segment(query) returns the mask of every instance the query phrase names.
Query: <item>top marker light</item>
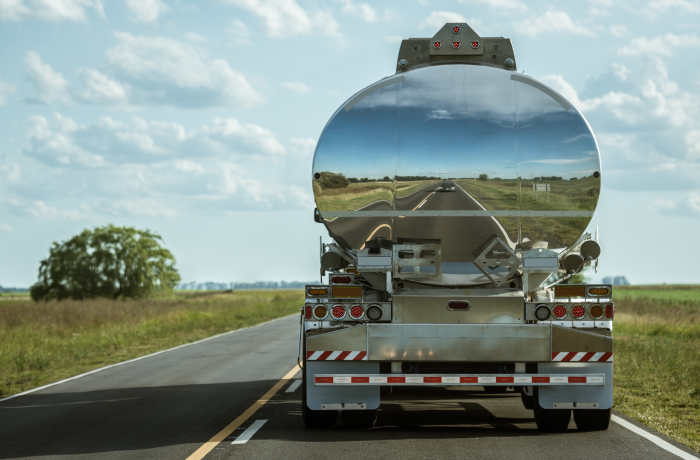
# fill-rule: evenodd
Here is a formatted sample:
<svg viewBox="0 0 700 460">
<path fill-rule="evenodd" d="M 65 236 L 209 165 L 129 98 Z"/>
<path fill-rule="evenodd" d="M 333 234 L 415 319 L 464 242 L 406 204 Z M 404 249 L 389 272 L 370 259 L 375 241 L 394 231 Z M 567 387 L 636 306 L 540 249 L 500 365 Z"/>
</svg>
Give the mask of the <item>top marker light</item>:
<svg viewBox="0 0 700 460">
<path fill-rule="evenodd" d="M 473 49 L 477 49 L 478 48 L 480 44 L 479 41 L 473 41 L 471 44 L 471 45 Z"/>
<path fill-rule="evenodd" d="M 453 25 L 452 31 L 454 34 L 458 34 L 461 30 L 461 28 L 459 26 L 455 25 L 454 27 Z"/>
<path fill-rule="evenodd" d="M 440 41 L 436 41 L 433 43 L 433 47 L 437 50 L 439 50 L 441 47 L 442 46 Z"/>
</svg>

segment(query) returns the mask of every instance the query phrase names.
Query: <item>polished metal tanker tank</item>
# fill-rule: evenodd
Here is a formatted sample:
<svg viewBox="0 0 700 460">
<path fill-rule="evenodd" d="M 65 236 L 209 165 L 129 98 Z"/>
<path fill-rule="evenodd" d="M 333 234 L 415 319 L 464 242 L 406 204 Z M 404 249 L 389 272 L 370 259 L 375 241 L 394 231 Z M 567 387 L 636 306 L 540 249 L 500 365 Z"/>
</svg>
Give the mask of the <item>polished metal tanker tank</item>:
<svg viewBox="0 0 700 460">
<path fill-rule="evenodd" d="M 509 39 L 481 38 L 464 24 L 447 24 L 436 37 L 446 34 L 461 27 L 465 34 L 463 43 L 453 41 L 452 48 L 471 47 L 468 53 L 451 57 L 438 48 L 451 44 L 442 38 L 404 40 L 396 75 L 383 79 L 355 94 L 332 115 L 318 142 L 313 163 L 313 190 L 320 217 L 337 243 L 349 249 L 363 249 L 367 241 L 380 236 L 395 241 L 440 240 L 443 263 L 469 263 L 475 258 L 474 250 L 496 235 L 517 251 L 535 247 L 561 249 L 573 245 L 589 225 L 599 197 L 601 162 L 596 140 L 583 115 L 566 99 L 548 86 L 515 71 L 514 56 L 503 59 L 498 43 L 512 52 Z M 415 54 L 420 46 L 424 56 Z"/>
</svg>

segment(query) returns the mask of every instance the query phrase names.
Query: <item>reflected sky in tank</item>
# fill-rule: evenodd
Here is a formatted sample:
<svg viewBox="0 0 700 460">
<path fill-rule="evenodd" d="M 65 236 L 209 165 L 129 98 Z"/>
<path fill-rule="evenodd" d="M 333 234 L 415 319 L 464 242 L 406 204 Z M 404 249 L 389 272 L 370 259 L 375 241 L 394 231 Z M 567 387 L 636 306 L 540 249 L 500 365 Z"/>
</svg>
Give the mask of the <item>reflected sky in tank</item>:
<svg viewBox="0 0 700 460">
<path fill-rule="evenodd" d="M 399 176 L 435 176 L 443 178 L 474 178 L 486 173 L 490 178 L 515 179 L 519 177 L 525 180 L 543 176 L 560 176 L 564 179 L 591 175 L 600 169 L 600 158 L 595 140 L 585 120 L 575 108 L 566 111 L 560 104 L 539 89 L 510 79 L 511 72 L 484 66 L 458 65 L 446 65 L 414 70 L 404 74 L 405 81 L 382 88 L 365 96 L 348 111 L 342 107 L 329 123 L 318 144 L 314 160 L 314 172 L 330 171 L 343 174 L 347 177 L 378 179 Z"/>
</svg>

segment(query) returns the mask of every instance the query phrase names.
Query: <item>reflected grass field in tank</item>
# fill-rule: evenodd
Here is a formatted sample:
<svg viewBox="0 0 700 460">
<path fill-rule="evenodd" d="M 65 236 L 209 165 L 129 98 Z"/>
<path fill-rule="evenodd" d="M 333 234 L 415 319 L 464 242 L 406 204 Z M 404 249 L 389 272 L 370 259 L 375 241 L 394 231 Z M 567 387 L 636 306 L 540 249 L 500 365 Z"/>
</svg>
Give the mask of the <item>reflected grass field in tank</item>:
<svg viewBox="0 0 700 460">
<path fill-rule="evenodd" d="M 616 306 L 615 333 L 615 373 L 614 402 L 616 409 L 700 452 L 700 344 L 700 286 L 691 286 L 653 286 L 615 287 L 614 294 Z"/>
<path fill-rule="evenodd" d="M 592 177 L 586 177 L 573 180 L 549 180 L 535 181 L 539 184 L 550 184 L 549 202 L 546 191 L 535 192 L 532 186 L 533 180 L 522 180 L 519 187 L 518 180 L 490 179 L 482 180 L 478 179 L 460 180 L 454 181 L 488 210 L 519 210 L 556 211 L 594 211 L 599 196 L 600 180 Z M 548 242 L 550 248 L 563 247 L 568 242 L 576 240 L 590 219 L 586 217 L 560 217 L 540 218 L 521 218 L 522 236 L 533 241 L 541 240 Z M 497 218 L 513 241 L 518 237 L 518 222 L 516 218 Z"/>
<path fill-rule="evenodd" d="M 238 291 L 231 293 L 209 291 L 180 294 L 167 299 L 117 301 L 108 299 L 52 301 L 39 303 L 23 300 L 0 302 L 0 397 L 4 397 L 101 367 L 204 338 L 220 333 L 252 325 L 298 312 L 304 297 L 303 291 Z"/>
</svg>

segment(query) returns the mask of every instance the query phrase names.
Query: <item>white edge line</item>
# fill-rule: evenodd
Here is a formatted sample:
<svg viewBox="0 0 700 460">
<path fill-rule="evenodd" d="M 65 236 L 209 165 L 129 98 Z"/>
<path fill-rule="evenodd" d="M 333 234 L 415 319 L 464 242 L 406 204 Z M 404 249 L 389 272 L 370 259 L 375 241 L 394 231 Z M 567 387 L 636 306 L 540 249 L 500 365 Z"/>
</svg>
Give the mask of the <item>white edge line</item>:
<svg viewBox="0 0 700 460">
<path fill-rule="evenodd" d="M 667 451 L 685 460 L 696 460 L 699 458 L 684 451 L 678 448 L 656 436 L 613 414 L 610 419 L 618 424 L 627 429 L 647 439 L 658 446 Z"/>
<path fill-rule="evenodd" d="M 302 382 L 302 380 L 301 379 L 297 379 L 290 385 L 289 386 L 285 392 L 286 393 L 292 393 L 298 389 Z"/>
<path fill-rule="evenodd" d="M 493 216 L 491 217 L 495 222 L 501 230 L 506 239 L 508 244 L 510 245 L 513 250 L 516 248 L 517 244 L 510 240 L 509 235 L 499 221 Z M 461 190 L 475 203 L 485 211 L 488 210 L 478 201 L 465 190 L 457 183 L 453 182 L 457 187 Z"/>
<path fill-rule="evenodd" d="M 204 342 L 242 331 L 258 327 L 277 321 L 285 319 L 290 317 L 299 315 L 299 313 L 293 313 L 293 314 L 271 320 L 258 324 L 239 329 L 234 330 L 219 334 L 203 339 L 146 355 L 110 365 L 68 378 L 32 389 L 7 397 L 0 399 L 1 402 L 38 391 L 57 385 L 81 378 L 89 375 L 115 367 L 144 359 L 175 350 Z"/>
<path fill-rule="evenodd" d="M 268 421 L 266 420 L 257 420 L 250 426 L 235 440 L 231 443 L 232 445 L 239 444 L 243 444 L 247 443 L 247 441 L 251 439 L 254 434 Z"/>
</svg>

